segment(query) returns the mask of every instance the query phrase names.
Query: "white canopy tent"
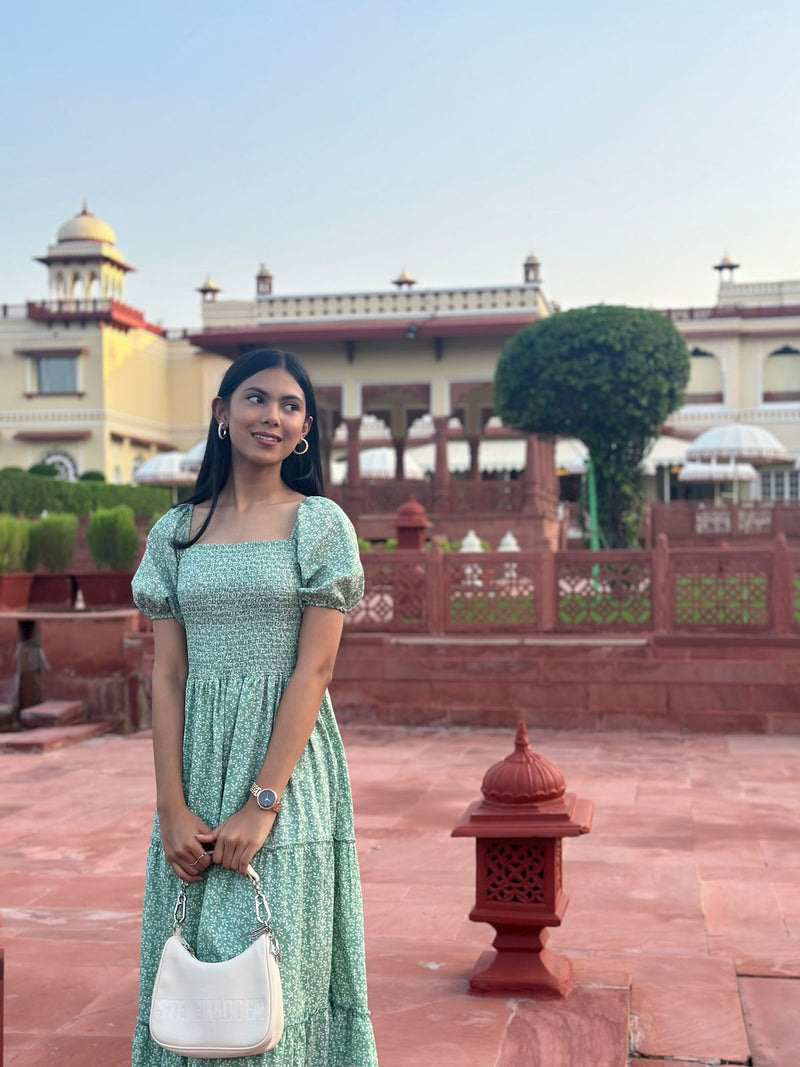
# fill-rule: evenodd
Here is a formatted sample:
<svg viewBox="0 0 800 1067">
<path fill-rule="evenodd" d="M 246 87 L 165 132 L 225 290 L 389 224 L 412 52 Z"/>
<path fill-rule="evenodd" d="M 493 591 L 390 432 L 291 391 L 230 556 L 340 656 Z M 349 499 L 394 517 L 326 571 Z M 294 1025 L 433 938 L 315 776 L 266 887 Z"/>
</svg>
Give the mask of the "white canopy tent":
<svg viewBox="0 0 800 1067">
<path fill-rule="evenodd" d="M 758 465 L 789 462 L 790 457 L 786 448 L 772 433 L 761 427 L 737 423 L 732 423 L 710 429 L 699 435 L 691 444 L 687 453 L 687 459 L 705 461 L 733 461 L 742 460 Z"/>
<path fill-rule="evenodd" d="M 172 502 L 177 503 L 177 488 L 183 486 L 192 486 L 195 482 L 195 473 L 184 468 L 182 464 L 185 454 L 178 451 L 160 453 L 142 464 L 134 474 L 133 479 L 136 484 L 143 485 L 171 487 L 172 491 Z"/>
<path fill-rule="evenodd" d="M 755 482 L 759 478 L 755 467 L 748 463 L 724 463 L 688 461 L 682 468 L 678 475 L 679 482 L 696 483 Z"/>
<path fill-rule="evenodd" d="M 205 454 L 206 442 L 205 438 L 195 444 L 184 454 L 181 463 L 182 469 L 196 473 L 200 468 Z"/>
<path fill-rule="evenodd" d="M 194 484 L 195 476 L 181 465 L 185 454 L 178 451 L 172 451 L 158 454 L 141 465 L 134 474 L 134 483 L 144 485 L 182 486 Z"/>
<path fill-rule="evenodd" d="M 478 462 L 481 473 L 489 473 L 523 469 L 525 465 L 526 443 L 524 439 L 489 439 L 480 441 Z M 644 464 L 645 474 L 654 475 L 657 467 L 679 465 L 684 462 L 689 442 L 673 437 L 663 436 L 658 438 L 645 457 Z M 556 442 L 556 469 L 568 474 L 584 474 L 589 451 L 582 442 L 574 438 L 562 438 Z M 448 466 L 452 473 L 464 473 L 470 470 L 470 452 L 468 443 L 463 440 L 449 440 L 448 445 Z M 435 447 L 432 443 L 408 448 L 405 458 L 413 457 L 425 473 L 431 473 L 435 465 Z"/>
<path fill-rule="evenodd" d="M 394 448 L 384 446 L 376 448 L 365 449 L 360 452 L 360 472 L 362 477 L 370 479 L 394 479 L 396 471 L 396 453 Z M 421 480 L 425 479 L 425 473 L 414 458 L 406 455 L 404 459 L 405 478 L 412 480 Z M 332 462 L 331 479 L 333 484 L 341 484 L 346 481 L 347 473 L 347 459 L 339 459 Z"/>
</svg>

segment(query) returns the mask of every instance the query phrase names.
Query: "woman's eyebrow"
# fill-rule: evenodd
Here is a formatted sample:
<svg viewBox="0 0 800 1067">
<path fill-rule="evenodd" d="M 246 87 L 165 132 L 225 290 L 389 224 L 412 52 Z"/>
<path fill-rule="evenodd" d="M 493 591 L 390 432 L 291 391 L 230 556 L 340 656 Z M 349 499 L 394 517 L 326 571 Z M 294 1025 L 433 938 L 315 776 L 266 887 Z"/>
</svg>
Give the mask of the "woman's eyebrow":
<svg viewBox="0 0 800 1067">
<path fill-rule="evenodd" d="M 258 387 L 248 387 L 249 392 L 257 393 L 263 397 L 269 398 L 270 394 L 264 390 Z M 294 394 L 287 394 L 279 398 L 283 401 L 292 400 L 300 402 L 302 397 Z"/>
</svg>

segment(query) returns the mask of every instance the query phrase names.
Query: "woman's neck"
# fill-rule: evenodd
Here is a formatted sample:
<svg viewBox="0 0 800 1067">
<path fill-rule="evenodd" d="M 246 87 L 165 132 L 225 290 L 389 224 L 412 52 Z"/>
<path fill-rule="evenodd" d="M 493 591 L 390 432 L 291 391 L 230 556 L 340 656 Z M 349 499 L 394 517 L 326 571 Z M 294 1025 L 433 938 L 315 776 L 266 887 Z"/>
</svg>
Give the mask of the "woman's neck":
<svg viewBox="0 0 800 1067">
<path fill-rule="evenodd" d="M 280 468 L 274 468 L 255 470 L 238 469 L 234 466 L 226 485 L 220 494 L 219 505 L 233 508 L 240 512 L 245 512 L 255 507 L 285 503 L 296 498 L 298 494 L 294 493 L 283 481 L 280 475 Z"/>
</svg>

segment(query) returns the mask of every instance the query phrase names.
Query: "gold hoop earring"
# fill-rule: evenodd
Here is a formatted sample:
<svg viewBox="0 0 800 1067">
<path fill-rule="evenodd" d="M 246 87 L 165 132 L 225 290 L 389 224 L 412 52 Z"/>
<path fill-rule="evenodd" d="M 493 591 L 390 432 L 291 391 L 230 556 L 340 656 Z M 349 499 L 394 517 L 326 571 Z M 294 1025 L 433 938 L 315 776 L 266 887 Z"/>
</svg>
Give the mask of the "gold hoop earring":
<svg viewBox="0 0 800 1067">
<path fill-rule="evenodd" d="M 293 450 L 295 455 L 304 455 L 308 452 L 309 448 L 308 440 L 302 436 L 298 444 L 302 444 L 306 447 L 298 451 L 297 445 Z"/>
<path fill-rule="evenodd" d="M 217 430 L 218 436 L 220 440 L 224 440 L 228 436 L 228 431 L 226 427 L 222 423 L 218 423 Z"/>
</svg>

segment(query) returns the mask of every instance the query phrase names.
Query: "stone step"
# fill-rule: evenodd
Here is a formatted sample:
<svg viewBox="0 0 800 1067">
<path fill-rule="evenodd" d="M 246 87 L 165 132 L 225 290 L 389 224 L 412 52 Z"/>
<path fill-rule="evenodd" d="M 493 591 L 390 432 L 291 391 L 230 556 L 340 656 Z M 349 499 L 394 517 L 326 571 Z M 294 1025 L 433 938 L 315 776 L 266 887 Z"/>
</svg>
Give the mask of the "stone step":
<svg viewBox="0 0 800 1067">
<path fill-rule="evenodd" d="M 45 727 L 7 734 L 0 734 L 0 752 L 10 753 L 15 752 L 36 753 L 45 752 L 79 743 L 112 731 L 112 724 L 105 722 L 96 722 L 61 726 Z"/>
<path fill-rule="evenodd" d="M 64 726 L 84 721 L 85 717 L 85 709 L 82 701 L 49 700 L 27 707 L 20 712 L 20 722 L 24 729 Z"/>
</svg>

